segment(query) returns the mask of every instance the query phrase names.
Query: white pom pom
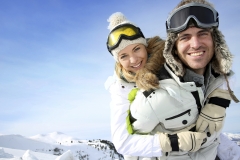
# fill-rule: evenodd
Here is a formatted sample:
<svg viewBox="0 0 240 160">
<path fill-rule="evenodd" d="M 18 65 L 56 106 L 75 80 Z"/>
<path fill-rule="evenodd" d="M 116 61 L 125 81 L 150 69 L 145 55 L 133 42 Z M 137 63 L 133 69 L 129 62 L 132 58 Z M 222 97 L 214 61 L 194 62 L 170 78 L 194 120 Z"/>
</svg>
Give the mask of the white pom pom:
<svg viewBox="0 0 240 160">
<path fill-rule="evenodd" d="M 115 12 L 117 13 L 112 14 L 107 21 L 109 22 L 109 24 L 108 28 L 110 31 L 118 25 L 124 23 L 129 23 L 129 22 L 125 16 L 120 12 Z"/>
</svg>

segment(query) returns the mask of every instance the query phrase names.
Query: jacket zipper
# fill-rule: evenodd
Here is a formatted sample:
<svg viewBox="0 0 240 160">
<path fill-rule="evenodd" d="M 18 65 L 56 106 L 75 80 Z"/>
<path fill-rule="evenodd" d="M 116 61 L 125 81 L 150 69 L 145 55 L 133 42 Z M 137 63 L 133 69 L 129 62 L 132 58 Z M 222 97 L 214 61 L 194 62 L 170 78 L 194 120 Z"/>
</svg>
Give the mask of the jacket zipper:
<svg viewBox="0 0 240 160">
<path fill-rule="evenodd" d="M 188 109 L 188 110 L 179 114 L 169 118 L 164 119 L 167 120 L 169 120 L 174 119 L 183 115 L 187 113 L 188 113 L 189 117 L 191 114 L 190 115 L 191 109 Z"/>
</svg>

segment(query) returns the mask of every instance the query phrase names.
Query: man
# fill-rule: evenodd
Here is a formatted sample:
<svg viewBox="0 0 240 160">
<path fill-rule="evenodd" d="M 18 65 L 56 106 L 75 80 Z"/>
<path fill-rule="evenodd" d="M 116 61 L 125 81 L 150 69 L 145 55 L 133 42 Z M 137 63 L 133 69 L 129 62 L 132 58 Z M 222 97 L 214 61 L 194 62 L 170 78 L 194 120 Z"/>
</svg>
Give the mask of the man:
<svg viewBox="0 0 240 160">
<path fill-rule="evenodd" d="M 167 32 L 168 32 L 163 55 L 166 61 L 165 65 L 159 70 L 157 75 L 159 79 L 160 89 L 144 91 L 140 90 L 133 99 L 130 109 L 131 112 L 130 117 L 131 125 L 134 131 L 139 134 L 151 132 L 153 134 L 158 133 L 162 154 L 161 159 L 180 159 L 215 160 L 217 153 L 217 148 L 220 142 L 219 138 L 223 125 L 227 107 L 229 107 L 231 100 L 238 102 L 238 100 L 234 95 L 230 88 L 229 83 L 233 74 L 231 70 L 232 60 L 232 56 L 219 29 L 218 12 L 214 9 L 210 3 L 204 0 L 182 0 L 170 15 L 166 22 Z M 140 71 L 138 77 L 141 84 L 152 81 L 146 76 L 148 72 Z M 196 128 L 192 126 L 196 123 Z"/>
<path fill-rule="evenodd" d="M 202 144 L 210 150 L 201 151 L 206 159 L 212 159 L 212 154 L 216 156 L 218 143 L 214 144 L 215 142 L 219 140 L 219 135 L 224 123 L 226 109 L 229 105 L 232 98 L 235 102 L 239 102 L 237 98 L 234 95 L 229 86 L 229 80 L 232 75 L 231 67 L 232 61 L 232 56 L 227 46 L 222 34 L 218 29 L 219 21 L 218 12 L 214 9 L 210 3 L 204 0 L 182 0 L 166 21 L 167 36 L 164 53 L 166 63 L 173 73 L 179 77 L 184 82 L 189 82 L 194 81 L 196 85 L 200 85 L 204 94 L 205 98 L 202 104 L 207 103 L 204 108 L 199 109 L 200 115 L 196 124 L 196 131 L 201 132 L 207 131 L 208 138 L 206 144 L 208 143 L 209 145 Z M 196 153 L 192 153 L 192 157 L 197 156 L 196 159 L 201 158 L 197 155 Z"/>
<path fill-rule="evenodd" d="M 227 83 L 227 88 L 221 88 L 229 91 L 222 91 L 226 96 L 230 95 L 235 102 L 239 102 L 237 98 L 236 98 L 228 85 L 228 76 L 232 75 L 231 70 L 232 56 L 226 44 L 222 34 L 218 29 L 219 22 L 218 12 L 212 8 L 211 4 L 204 0 L 183 0 L 168 18 L 166 24 L 168 34 L 164 55 L 169 66 L 177 76 L 181 77 L 185 82 L 192 81 L 200 84 L 206 96 L 207 96 L 215 89 L 219 87 L 213 83 L 221 80 L 221 83 Z M 211 104 L 221 103 L 220 106 L 211 110 L 209 114 L 202 110 L 201 115 L 204 120 L 200 119 L 197 124 L 197 130 L 204 131 L 207 127 L 209 125 L 210 132 L 219 131 L 222 127 L 223 118 L 219 118 L 225 116 L 225 108 L 229 105 L 230 101 L 225 101 L 223 96 L 211 101 Z M 211 119 L 207 121 L 206 115 Z M 211 112 L 218 112 L 218 115 L 215 114 Z M 208 108 L 215 107 L 212 106 Z"/>
</svg>

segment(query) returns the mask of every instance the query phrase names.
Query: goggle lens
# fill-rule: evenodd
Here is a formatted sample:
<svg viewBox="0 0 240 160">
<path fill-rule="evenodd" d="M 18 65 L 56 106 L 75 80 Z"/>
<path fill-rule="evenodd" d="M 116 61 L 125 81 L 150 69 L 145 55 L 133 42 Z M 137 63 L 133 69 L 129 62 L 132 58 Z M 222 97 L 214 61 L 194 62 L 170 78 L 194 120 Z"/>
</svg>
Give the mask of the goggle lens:
<svg viewBox="0 0 240 160">
<path fill-rule="evenodd" d="M 117 48 L 120 43 L 122 39 L 133 40 L 142 37 L 144 38 L 144 36 L 141 31 L 140 28 L 133 26 L 135 25 L 128 24 L 124 24 L 119 26 L 118 27 L 111 31 L 108 37 L 107 43 L 107 47 L 110 53 L 112 52 L 110 51 L 116 48 Z"/>
<path fill-rule="evenodd" d="M 181 7 L 177 11 L 173 13 L 167 21 L 167 31 L 173 32 L 177 32 L 181 31 L 187 27 L 187 24 L 190 19 L 193 18 L 199 27 L 207 27 L 218 26 L 218 14 L 214 9 L 202 4 L 191 4 Z"/>
<path fill-rule="evenodd" d="M 196 17 L 201 23 L 210 24 L 215 22 L 213 14 L 211 10 L 207 8 L 200 8 L 201 12 L 199 12 L 199 7 L 197 6 L 191 6 L 193 7 L 185 8 L 183 9 L 173 15 L 170 21 L 170 27 L 172 28 L 176 28 L 183 25 L 186 21 L 190 15 Z"/>
<path fill-rule="evenodd" d="M 110 48 L 111 47 L 115 45 L 116 45 L 119 40 L 122 34 L 123 35 L 128 36 L 130 37 L 137 34 L 138 32 L 136 28 L 130 27 L 124 26 L 126 27 L 122 27 L 117 29 L 110 33 L 108 40 L 108 44 Z"/>
</svg>

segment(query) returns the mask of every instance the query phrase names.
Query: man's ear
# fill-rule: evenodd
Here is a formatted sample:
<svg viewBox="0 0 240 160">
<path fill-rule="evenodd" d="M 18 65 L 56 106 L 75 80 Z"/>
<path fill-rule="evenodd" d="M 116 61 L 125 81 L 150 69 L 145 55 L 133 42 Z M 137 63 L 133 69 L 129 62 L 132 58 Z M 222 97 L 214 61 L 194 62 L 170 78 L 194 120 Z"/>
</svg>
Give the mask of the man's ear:
<svg viewBox="0 0 240 160">
<path fill-rule="evenodd" d="M 176 56 L 178 55 L 178 52 L 176 48 L 173 48 L 176 50 L 174 51 Z"/>
<path fill-rule="evenodd" d="M 178 52 L 176 47 L 176 43 L 173 47 L 171 53 L 172 51 L 173 56 L 178 56 Z"/>
</svg>

